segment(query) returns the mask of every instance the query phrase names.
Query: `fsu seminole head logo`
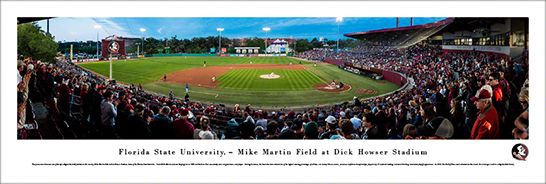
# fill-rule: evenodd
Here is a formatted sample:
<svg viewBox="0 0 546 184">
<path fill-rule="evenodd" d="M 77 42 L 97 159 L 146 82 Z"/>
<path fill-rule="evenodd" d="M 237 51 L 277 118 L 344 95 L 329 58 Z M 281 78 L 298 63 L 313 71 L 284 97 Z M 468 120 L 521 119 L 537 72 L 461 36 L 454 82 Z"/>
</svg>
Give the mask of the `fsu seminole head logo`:
<svg viewBox="0 0 546 184">
<path fill-rule="evenodd" d="M 117 53 L 119 49 L 119 45 L 116 41 L 112 41 L 111 43 L 110 41 L 109 48 L 110 52 L 113 53 Z"/>
<path fill-rule="evenodd" d="M 512 149 L 512 155 L 515 159 L 520 160 L 526 161 L 525 160 L 529 153 L 528 150 L 527 146 L 523 144 L 516 144 Z"/>
</svg>

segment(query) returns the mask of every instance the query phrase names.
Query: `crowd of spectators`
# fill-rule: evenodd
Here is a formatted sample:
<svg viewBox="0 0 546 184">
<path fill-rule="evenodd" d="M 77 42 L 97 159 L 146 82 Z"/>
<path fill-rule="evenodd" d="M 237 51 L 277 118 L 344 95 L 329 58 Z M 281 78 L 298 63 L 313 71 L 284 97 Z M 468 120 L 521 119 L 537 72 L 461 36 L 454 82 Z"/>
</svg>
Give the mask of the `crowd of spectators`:
<svg viewBox="0 0 546 184">
<path fill-rule="evenodd" d="M 183 98 L 177 98 L 173 95 L 166 96 L 144 91 L 140 85 L 117 84 L 60 58 L 55 64 L 48 64 L 28 58 L 18 62 L 18 135 L 19 139 L 38 138 L 49 138 L 44 131 L 58 131 L 60 136 L 54 138 L 129 139 L 491 139 L 528 138 L 528 57 L 526 52 L 517 61 L 505 56 L 474 51 L 464 52 L 446 52 L 438 47 L 418 44 L 404 49 L 362 46 L 348 51 L 337 52 L 317 49 L 303 53 L 297 57 L 313 60 L 332 58 L 356 65 L 400 72 L 415 80 L 415 87 L 405 91 L 400 91 L 386 96 L 362 99 L 355 97 L 351 101 L 326 107 L 311 108 L 303 110 L 278 109 L 274 110 L 258 109 L 248 106 L 235 105 L 231 108 L 221 104 L 207 104 L 191 101 L 188 94 Z M 36 107 L 44 108 L 46 118 L 38 118 Z M 55 128 L 41 128 L 45 125 Z"/>
<path fill-rule="evenodd" d="M 408 91 L 402 91 L 389 96 L 369 99 L 360 103 L 379 109 L 370 117 L 377 119 L 377 124 L 380 128 L 381 138 L 419 138 L 437 136 L 426 128 L 436 130 L 436 134 L 444 134 L 437 129 L 444 129 L 451 130 L 441 138 L 464 139 L 478 139 L 487 138 L 491 139 L 528 138 L 528 63 L 528 54 L 526 50 L 521 57 L 513 60 L 506 55 L 474 51 L 447 51 L 438 46 L 432 46 L 424 44 L 419 44 L 406 48 L 396 48 L 363 46 L 349 51 L 333 52 L 335 51 L 312 52 L 315 58 L 333 58 L 360 68 L 374 68 L 399 72 L 415 80 L 415 87 Z M 497 119 L 483 118 L 494 113 Z M 309 54 L 304 53 L 298 57 L 306 58 Z M 449 124 L 442 120 L 449 120 Z"/>
</svg>

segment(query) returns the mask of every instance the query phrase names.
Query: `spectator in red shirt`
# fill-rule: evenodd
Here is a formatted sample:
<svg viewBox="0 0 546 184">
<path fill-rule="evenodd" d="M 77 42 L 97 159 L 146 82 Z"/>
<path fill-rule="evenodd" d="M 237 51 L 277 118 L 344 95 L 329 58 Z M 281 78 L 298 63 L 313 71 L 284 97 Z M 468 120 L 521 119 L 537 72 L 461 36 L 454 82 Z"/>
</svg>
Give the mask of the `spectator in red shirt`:
<svg viewBox="0 0 546 184">
<path fill-rule="evenodd" d="M 508 96 L 508 92 L 504 89 L 500 83 L 501 80 L 499 72 L 495 72 L 489 75 L 488 79 L 487 84 L 491 86 L 493 90 L 492 97 L 492 103 L 496 110 L 497 110 L 499 122 L 501 127 L 501 133 L 502 137 L 510 137 L 511 135 L 511 130 L 515 127 L 510 123 L 506 121 L 505 120 L 507 112 L 506 111 L 506 104 Z"/>
<path fill-rule="evenodd" d="M 183 109 L 182 109 L 180 113 L 181 117 L 176 120 L 173 122 L 173 126 L 175 134 L 175 138 L 178 139 L 193 139 L 193 135 L 195 129 L 192 123 L 190 123 L 188 119 L 189 109 L 185 108 Z"/>
<path fill-rule="evenodd" d="M 498 117 L 497 112 L 494 106 L 492 105 L 491 94 L 488 90 L 483 88 L 478 91 L 477 95 L 471 98 L 474 103 L 479 111 L 478 115 L 472 129 L 470 139 L 500 139 L 500 130 Z"/>
</svg>

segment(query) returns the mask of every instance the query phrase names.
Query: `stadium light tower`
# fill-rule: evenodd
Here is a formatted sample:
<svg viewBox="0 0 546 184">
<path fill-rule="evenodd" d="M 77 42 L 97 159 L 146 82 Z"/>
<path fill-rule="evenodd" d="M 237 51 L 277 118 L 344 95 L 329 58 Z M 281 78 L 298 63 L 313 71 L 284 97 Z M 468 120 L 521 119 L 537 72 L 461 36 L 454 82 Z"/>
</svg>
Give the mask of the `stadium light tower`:
<svg viewBox="0 0 546 184">
<path fill-rule="evenodd" d="M 96 48 L 96 52 L 97 62 L 99 59 L 99 30 L 101 29 L 101 25 L 98 25 L 98 24 L 93 27 L 96 29 L 97 29 L 97 39 Z"/>
<path fill-rule="evenodd" d="M 265 54 L 266 52 L 267 46 L 267 42 L 268 40 L 267 33 L 272 29 L 268 27 L 261 28 L 263 29 L 261 30 L 265 31 L 266 35 L 265 45 L 264 52 Z"/>
<path fill-rule="evenodd" d="M 343 17 L 338 17 L 337 16 L 336 21 L 338 28 L 337 38 L 338 36 L 336 45 L 337 49 L 336 47 L 336 52 L 340 51 L 339 50 L 339 42 L 340 28 L 340 24 L 343 20 Z"/>
<path fill-rule="evenodd" d="M 140 28 L 139 31 L 141 32 L 142 38 L 142 53 L 144 56 L 144 32 L 146 32 L 146 29 L 144 28 Z"/>
<path fill-rule="evenodd" d="M 218 53 L 221 54 L 221 32 L 224 31 L 224 28 L 219 28 L 215 29 L 219 32 L 219 45 L 218 49 L 219 49 Z"/>
</svg>

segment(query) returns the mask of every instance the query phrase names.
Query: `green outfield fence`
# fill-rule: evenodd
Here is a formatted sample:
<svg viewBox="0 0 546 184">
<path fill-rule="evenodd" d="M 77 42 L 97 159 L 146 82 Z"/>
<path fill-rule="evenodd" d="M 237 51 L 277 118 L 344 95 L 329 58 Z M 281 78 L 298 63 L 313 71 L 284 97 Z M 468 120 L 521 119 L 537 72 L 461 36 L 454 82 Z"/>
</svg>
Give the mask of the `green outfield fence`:
<svg viewBox="0 0 546 184">
<path fill-rule="evenodd" d="M 146 57 L 165 57 L 182 56 L 201 56 L 199 57 L 204 56 L 216 56 L 216 54 L 204 54 L 206 53 L 198 54 L 190 54 L 181 53 L 177 54 L 147 54 Z"/>
</svg>

